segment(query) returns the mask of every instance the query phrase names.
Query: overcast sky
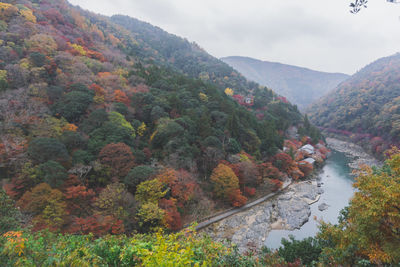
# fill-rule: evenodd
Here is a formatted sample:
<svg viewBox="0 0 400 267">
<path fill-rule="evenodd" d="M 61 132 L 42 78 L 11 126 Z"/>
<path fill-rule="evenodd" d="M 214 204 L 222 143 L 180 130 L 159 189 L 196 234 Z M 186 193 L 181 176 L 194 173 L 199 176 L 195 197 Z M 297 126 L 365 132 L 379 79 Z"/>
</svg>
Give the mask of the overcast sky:
<svg viewBox="0 0 400 267">
<path fill-rule="evenodd" d="M 272 61 L 295 65 L 322 71 L 335 72 L 353 73 L 374 60 L 400 51 L 400 5 L 388 3 L 384 0 L 370 0 L 368 8 L 361 11 L 355 15 L 349 13 L 349 0 L 198 0 L 68 0 L 73 4 L 97 13 L 106 15 L 123 14 L 140 19 L 162 28 L 167 31 L 196 42 L 213 56 L 217 57 L 232 56 L 236 55 L 253 57 L 261 60 Z"/>
</svg>

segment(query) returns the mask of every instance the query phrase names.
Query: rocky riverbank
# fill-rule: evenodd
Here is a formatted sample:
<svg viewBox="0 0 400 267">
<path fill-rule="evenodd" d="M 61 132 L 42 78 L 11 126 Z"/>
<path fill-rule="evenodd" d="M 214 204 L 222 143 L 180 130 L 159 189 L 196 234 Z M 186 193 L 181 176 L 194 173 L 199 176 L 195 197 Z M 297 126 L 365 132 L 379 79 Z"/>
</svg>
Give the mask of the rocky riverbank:
<svg viewBox="0 0 400 267">
<path fill-rule="evenodd" d="M 345 154 L 350 160 L 348 165 L 352 169 L 359 169 L 359 165 L 380 166 L 383 164 L 370 155 L 366 153 L 362 147 L 353 143 L 348 142 L 340 140 L 333 138 L 327 138 L 326 140 L 328 147 L 332 149 Z"/>
<path fill-rule="evenodd" d="M 289 186 L 286 190 L 269 201 L 264 202 L 248 210 L 238 213 L 207 227 L 202 230 L 216 240 L 221 241 L 228 240 L 238 245 L 239 251 L 243 252 L 250 247 L 261 248 L 269 232 L 274 229 L 284 229 L 291 230 L 298 229 L 309 220 L 311 212 L 309 205 L 318 200 L 320 195 L 324 191 L 318 186 L 316 181 L 307 181 L 305 182 L 295 183 Z"/>
<path fill-rule="evenodd" d="M 283 229 L 288 230 L 300 229 L 309 219 L 311 212 L 310 205 L 318 201 L 320 196 L 323 192 L 319 178 L 319 174 L 316 173 L 315 178 L 309 181 L 294 183 L 289 186 L 282 192 L 271 199 L 228 217 L 206 227 L 201 230 L 209 235 L 214 239 L 220 241 L 228 240 L 237 245 L 240 252 L 244 252 L 250 247 L 255 248 L 259 248 L 263 246 L 268 235 L 271 230 Z M 351 169 L 358 169 L 361 164 L 380 166 L 380 162 L 368 154 L 358 145 L 332 138 L 327 138 L 328 147 L 332 149 L 345 154 L 350 160 L 348 164 Z M 325 210 L 330 206 L 325 203 L 321 203 L 317 208 L 321 211 Z"/>
</svg>

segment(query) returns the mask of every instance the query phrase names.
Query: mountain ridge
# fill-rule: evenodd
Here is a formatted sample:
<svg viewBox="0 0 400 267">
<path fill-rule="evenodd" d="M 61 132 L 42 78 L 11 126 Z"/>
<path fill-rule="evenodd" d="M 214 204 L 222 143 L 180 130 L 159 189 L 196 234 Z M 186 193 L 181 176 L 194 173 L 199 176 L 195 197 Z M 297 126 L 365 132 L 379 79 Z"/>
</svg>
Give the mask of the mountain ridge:
<svg viewBox="0 0 400 267">
<path fill-rule="evenodd" d="M 375 60 L 356 73 L 330 93 L 315 103 L 309 108 L 308 112 L 312 121 L 329 132 L 345 135 L 362 144 L 371 152 L 376 155 L 381 156 L 382 152 L 392 145 L 398 145 L 400 141 L 400 107 L 400 86 L 398 85 L 400 80 L 400 52 L 392 55 Z"/>
<path fill-rule="evenodd" d="M 323 72 L 302 67 L 276 62 L 263 61 L 249 57 L 234 56 L 230 57 L 224 57 L 220 59 L 236 69 L 249 79 L 274 89 L 278 93 L 283 96 L 287 97 L 289 101 L 298 105 L 301 110 L 305 110 L 307 106 L 335 87 L 349 77 L 348 74 Z"/>
</svg>

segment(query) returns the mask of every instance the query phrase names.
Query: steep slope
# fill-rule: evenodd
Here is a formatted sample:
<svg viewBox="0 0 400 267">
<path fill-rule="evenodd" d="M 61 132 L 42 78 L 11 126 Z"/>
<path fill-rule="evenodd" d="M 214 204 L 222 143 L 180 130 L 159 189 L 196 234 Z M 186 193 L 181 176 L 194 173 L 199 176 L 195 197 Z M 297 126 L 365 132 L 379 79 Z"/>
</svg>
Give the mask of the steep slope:
<svg viewBox="0 0 400 267">
<path fill-rule="evenodd" d="M 112 21 L 126 28 L 135 36 L 135 40 L 141 45 L 153 51 L 152 59 L 159 64 L 170 67 L 193 78 L 198 78 L 205 82 L 212 82 L 224 88 L 228 87 L 234 89 L 236 93 L 248 94 L 258 88 L 258 84 L 245 80 L 247 79 L 227 64 L 220 60 L 210 55 L 195 43 L 192 43 L 185 39 L 169 33 L 148 23 L 127 16 L 117 15 L 111 17 Z"/>
<path fill-rule="evenodd" d="M 0 3 L 0 176 L 7 194 L 12 197 L 35 230 L 46 228 L 51 230 L 83 234 L 92 232 L 96 235 L 138 231 L 145 232 L 161 226 L 177 231 L 185 223 L 204 216 L 218 208 L 243 205 L 259 188 L 268 190 L 275 189 L 281 182 L 270 183 L 270 173 L 277 175 L 282 171 L 299 179 L 313 167 L 300 171 L 304 167 L 285 153 L 275 154 L 283 145 L 286 130 L 293 125 L 302 126 L 304 119 L 295 106 L 279 100 L 274 92 L 253 82 L 249 82 L 232 68 L 181 38 L 170 35 L 150 25 L 133 19 L 139 26 L 128 30 L 105 17 L 75 7 L 63 0 L 14 0 Z M 305 122 L 299 133 L 303 136 L 311 136 L 314 142 L 318 142 L 319 132 Z"/>
<path fill-rule="evenodd" d="M 352 137 L 357 141 L 361 141 L 369 146 L 373 152 L 380 154 L 389 144 L 399 144 L 400 138 L 400 54 L 396 54 L 391 56 L 379 59 L 365 67 L 342 84 L 328 95 L 309 108 L 309 112 L 311 120 L 320 126 L 326 128 L 330 131 L 344 134 Z"/>
<path fill-rule="evenodd" d="M 310 104 L 334 88 L 340 83 L 348 78 L 348 75 L 340 73 L 329 73 L 311 70 L 310 69 L 273 62 L 263 61 L 247 57 L 234 56 L 222 58 L 220 59 L 225 62 L 237 70 L 250 80 L 251 80 L 274 89 L 279 94 L 286 97 L 290 101 L 298 106 L 302 111 Z"/>
</svg>

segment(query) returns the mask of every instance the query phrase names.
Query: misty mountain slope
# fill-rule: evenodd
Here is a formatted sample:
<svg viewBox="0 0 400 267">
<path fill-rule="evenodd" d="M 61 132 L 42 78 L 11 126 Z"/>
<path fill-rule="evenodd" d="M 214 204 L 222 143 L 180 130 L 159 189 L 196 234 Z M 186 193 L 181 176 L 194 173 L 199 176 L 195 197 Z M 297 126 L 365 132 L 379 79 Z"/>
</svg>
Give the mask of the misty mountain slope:
<svg viewBox="0 0 400 267">
<path fill-rule="evenodd" d="M 269 87 L 274 89 L 279 94 L 286 97 L 293 103 L 298 105 L 300 109 L 304 110 L 307 106 L 325 94 L 330 90 L 334 88 L 340 83 L 349 77 L 348 75 L 340 73 L 329 73 L 316 71 L 305 68 L 278 63 L 259 60 L 247 57 L 233 56 L 221 58 L 221 60 L 225 62 L 243 74 L 248 79 Z"/>
<path fill-rule="evenodd" d="M 365 139 L 366 143 L 371 143 L 373 152 L 379 153 L 383 148 L 381 139 L 376 138 L 370 142 L 373 136 L 378 136 L 383 139 L 389 144 L 398 143 L 400 140 L 400 53 L 379 59 L 365 67 L 341 84 L 336 89 L 309 108 L 310 117 L 312 121 L 322 127 L 326 128 L 349 135 L 352 134 L 359 139 Z"/>
<path fill-rule="evenodd" d="M 127 16 L 119 15 L 115 15 L 110 18 L 115 23 L 121 25 L 131 32 L 140 46 L 146 47 L 146 49 L 131 51 L 132 52 L 146 53 L 148 54 L 152 51 L 150 58 L 159 64 L 170 67 L 193 78 L 199 78 L 205 82 L 212 82 L 224 88 L 228 87 L 234 89 L 236 93 L 248 94 L 259 87 L 255 82 L 247 81 L 245 77 L 239 73 L 230 66 L 222 61 L 210 55 L 196 43 L 190 42 L 186 39 L 167 32 L 160 28 L 134 18 Z"/>
</svg>

